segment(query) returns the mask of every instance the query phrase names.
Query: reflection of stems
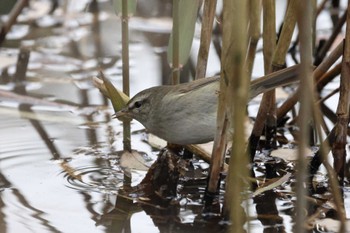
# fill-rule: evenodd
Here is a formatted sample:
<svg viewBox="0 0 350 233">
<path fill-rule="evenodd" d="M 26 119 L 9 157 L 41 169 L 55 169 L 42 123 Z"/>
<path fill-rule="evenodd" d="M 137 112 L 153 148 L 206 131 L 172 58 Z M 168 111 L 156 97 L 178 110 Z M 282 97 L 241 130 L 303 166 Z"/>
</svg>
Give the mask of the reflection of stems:
<svg viewBox="0 0 350 233">
<path fill-rule="evenodd" d="M 3 25 L 0 32 L 0 47 L 1 45 L 5 39 L 6 35 L 10 30 L 12 26 L 16 21 L 17 17 L 20 13 L 24 7 L 28 6 L 28 0 L 19 0 L 12 9 L 9 15 L 7 22 L 4 24 Z"/>
<path fill-rule="evenodd" d="M 98 60 L 99 63 L 101 63 L 102 52 L 101 37 L 101 33 L 99 17 L 99 6 L 97 0 L 94 0 L 90 5 L 91 12 L 93 13 L 93 22 L 92 27 L 93 35 L 93 39 L 95 47 L 95 56 Z"/>
<path fill-rule="evenodd" d="M 122 3 L 122 61 L 123 67 L 122 65 L 123 77 L 123 91 L 126 95 L 130 96 L 129 79 L 129 45 L 128 18 L 128 5 L 127 0 L 123 0 Z M 123 140 L 124 150 L 132 151 L 131 150 L 130 131 L 130 121 L 124 119 L 123 124 Z"/>
<path fill-rule="evenodd" d="M 29 48 L 23 47 L 21 47 L 16 66 L 16 73 L 14 79 L 17 85 L 18 84 L 24 82 L 26 78 L 26 73 L 30 55 L 30 51 Z"/>
<path fill-rule="evenodd" d="M 45 129 L 38 120 L 29 120 L 29 121 L 38 133 L 45 144 L 47 148 L 50 152 L 54 160 L 58 160 L 62 158 L 61 157 L 59 150 L 58 150 L 48 134 Z M 28 112 L 35 114 L 32 110 L 31 111 L 30 105 L 24 104 L 22 105 L 20 105 L 20 107 L 21 113 Z"/>
</svg>

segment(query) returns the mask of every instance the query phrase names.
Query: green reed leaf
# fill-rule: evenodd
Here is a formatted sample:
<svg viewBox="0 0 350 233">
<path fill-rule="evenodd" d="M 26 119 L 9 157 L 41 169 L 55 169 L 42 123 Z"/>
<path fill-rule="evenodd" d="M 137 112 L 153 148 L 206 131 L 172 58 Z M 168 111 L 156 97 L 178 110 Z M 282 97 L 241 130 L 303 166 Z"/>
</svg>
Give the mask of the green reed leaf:
<svg viewBox="0 0 350 233">
<path fill-rule="evenodd" d="M 126 94 L 114 87 L 114 85 L 106 78 L 102 72 L 100 72 L 100 78 L 101 78 L 103 82 L 101 85 L 101 83 L 96 85 L 96 82 L 95 84 L 101 91 L 104 95 L 108 97 L 111 101 L 115 112 L 117 112 L 124 108 L 129 100 L 130 99 Z"/>
<path fill-rule="evenodd" d="M 198 0 L 179 0 L 179 40 L 180 38 L 179 45 L 179 62 L 181 65 L 185 64 L 189 57 L 190 52 L 194 35 L 196 21 L 199 7 L 202 1 Z M 169 42 L 167 56 L 169 64 L 173 64 L 173 34 L 171 34 Z"/>
<path fill-rule="evenodd" d="M 137 0 L 128 0 L 128 16 L 133 16 L 135 13 L 136 12 Z M 122 14 L 122 0 L 112 0 L 114 10 L 116 14 L 116 15 L 121 16 Z"/>
</svg>

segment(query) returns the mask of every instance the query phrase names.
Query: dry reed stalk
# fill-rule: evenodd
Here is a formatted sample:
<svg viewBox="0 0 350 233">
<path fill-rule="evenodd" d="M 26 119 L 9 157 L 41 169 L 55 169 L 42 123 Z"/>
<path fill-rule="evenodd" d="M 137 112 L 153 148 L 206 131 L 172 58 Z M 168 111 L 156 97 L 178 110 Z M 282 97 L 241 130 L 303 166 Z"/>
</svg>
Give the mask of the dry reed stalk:
<svg viewBox="0 0 350 233">
<path fill-rule="evenodd" d="M 250 0 L 249 3 L 249 25 L 248 34 L 249 38 L 248 51 L 246 61 L 248 73 L 248 77 L 251 77 L 253 67 L 254 63 L 257 45 L 260 38 L 261 18 L 261 0 Z"/>
<path fill-rule="evenodd" d="M 323 0 L 319 5 L 317 9 L 316 15 L 318 16 L 325 7 L 325 6 L 328 1 L 329 0 Z"/>
<path fill-rule="evenodd" d="M 276 45 L 276 16 L 275 1 L 273 0 L 264 0 L 262 4 L 263 8 L 263 36 L 262 34 L 263 40 L 263 48 L 264 64 L 264 68 L 265 74 L 267 74 L 271 73 L 271 67 L 272 63 L 273 55 Z"/>
<path fill-rule="evenodd" d="M 262 4 L 263 8 L 263 44 L 264 66 L 265 74 L 271 73 L 271 67 L 273 56 L 274 51 L 276 46 L 276 42 L 275 8 L 275 2 L 272 0 L 264 0 Z M 254 157 L 257 145 L 260 137 L 262 133 L 264 127 L 267 114 L 272 112 L 275 104 L 274 98 L 275 94 L 274 90 L 264 93 L 262 101 L 257 114 L 257 118 L 254 125 L 251 135 L 249 139 L 249 147 L 248 147 L 250 154 L 251 162 L 253 162 Z"/>
<path fill-rule="evenodd" d="M 314 87 L 313 82 L 311 66 L 312 64 L 312 47 L 313 41 L 309 39 L 312 38 L 312 33 L 313 29 L 312 25 L 313 7 L 312 1 L 307 1 L 299 0 L 297 9 L 297 19 L 299 31 L 301 65 L 299 78 L 300 80 L 300 92 L 299 99 L 300 103 L 299 124 L 300 129 L 299 138 L 298 156 L 296 180 L 297 180 L 296 189 L 296 223 L 294 227 L 295 232 L 301 233 L 306 232 L 304 225 L 305 218 L 304 214 L 308 204 L 305 197 L 307 196 L 307 191 L 304 186 L 307 180 L 307 163 L 305 153 L 309 145 L 310 121 L 312 114 L 311 110 L 312 108 L 314 96 L 309 93 L 314 93 L 313 88 Z"/>
<path fill-rule="evenodd" d="M 200 45 L 197 60 L 196 75 L 195 79 L 204 78 L 206 74 L 207 64 L 209 52 L 209 50 L 211 42 L 211 38 L 215 13 L 216 8 L 217 0 L 205 0 L 204 3 L 203 15 L 201 33 L 200 41 Z"/>
<path fill-rule="evenodd" d="M 296 23 L 296 10 L 297 0 L 292 0 L 288 2 L 288 6 L 283 25 L 281 33 L 279 37 L 277 45 L 274 54 L 272 62 L 272 70 L 275 71 L 280 69 L 284 67 L 285 63 L 285 59 L 292 37 Z"/>
<path fill-rule="evenodd" d="M 339 178 L 342 185 L 343 185 L 345 172 L 346 155 L 347 133 L 348 126 L 349 120 L 350 84 L 349 78 L 350 76 L 350 14 L 347 14 L 346 23 L 347 23 L 346 30 L 345 40 L 342 63 L 341 67 L 340 88 L 339 94 L 340 93 L 338 105 L 336 112 L 337 116 L 337 122 L 335 126 L 335 141 L 332 145 L 332 151 L 334 159 L 334 168 Z M 350 12 L 350 1 L 348 1 L 348 6 L 347 11 Z"/>
<path fill-rule="evenodd" d="M 341 63 L 337 64 L 327 72 L 323 75 L 321 76 L 317 82 L 317 91 L 319 92 L 331 81 L 337 76 L 341 73 Z"/>
<path fill-rule="evenodd" d="M 244 181 L 248 176 L 248 171 L 247 167 L 248 161 L 245 151 L 245 138 L 242 136 L 245 132 L 245 128 L 244 123 L 246 119 L 246 106 L 248 97 L 249 83 L 248 73 L 247 75 L 245 62 L 247 43 L 247 2 L 238 0 L 224 0 L 223 21 L 223 42 L 222 65 L 221 78 L 222 80 L 220 90 L 226 91 L 219 94 L 226 95 L 227 100 L 225 109 L 226 115 L 229 119 L 234 130 L 232 148 L 232 153 L 230 158 L 228 175 L 226 183 L 225 204 L 224 215 L 229 213 L 230 219 L 232 224 L 230 228 L 230 232 L 245 232 L 242 227 L 246 221 L 246 217 L 241 207 L 242 199 L 242 193 L 246 190 L 247 186 Z"/>
<path fill-rule="evenodd" d="M 274 2 L 263 1 L 264 13 L 264 17 L 272 17 L 272 19 L 264 18 L 264 31 L 263 35 L 264 45 L 263 51 L 266 58 L 264 61 L 265 65 L 265 73 L 268 72 L 276 71 L 284 67 L 285 59 L 293 34 L 296 22 L 296 0 L 289 1 L 287 10 L 284 21 L 283 28 L 276 46 L 272 43 L 275 43 L 275 19 L 275 11 Z M 275 147 L 276 125 L 276 102 L 275 91 L 273 90 L 264 94 L 259 109 L 256 121 L 249 142 L 249 147 L 252 160 L 253 159 L 259 139 L 263 130 L 264 125 L 265 126 L 266 142 L 266 148 L 271 148 Z M 269 57 L 272 50 L 273 51 L 273 57 Z"/>
<path fill-rule="evenodd" d="M 342 42 L 338 44 L 338 45 L 322 62 L 314 71 L 312 76 L 314 77 L 316 85 L 320 78 L 337 60 L 342 54 L 343 48 L 343 42 Z M 296 92 L 284 102 L 277 110 L 277 119 L 280 119 L 288 113 L 294 106 L 298 100 L 298 91 L 294 91 Z"/>
</svg>

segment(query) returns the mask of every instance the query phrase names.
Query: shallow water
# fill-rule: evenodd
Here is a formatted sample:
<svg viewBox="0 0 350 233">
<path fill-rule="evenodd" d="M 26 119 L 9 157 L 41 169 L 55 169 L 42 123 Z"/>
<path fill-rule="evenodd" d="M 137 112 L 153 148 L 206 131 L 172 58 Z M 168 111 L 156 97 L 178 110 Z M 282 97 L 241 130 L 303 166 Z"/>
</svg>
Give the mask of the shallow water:
<svg viewBox="0 0 350 233">
<path fill-rule="evenodd" d="M 164 209 L 136 199 L 137 193 L 126 197 L 119 191 L 125 187 L 127 171 L 120 166 L 120 152 L 123 148 L 121 123 L 112 117 L 113 109 L 103 105 L 107 102 L 93 85 L 91 80 L 101 66 L 106 75 L 117 87 L 121 88 L 120 31 L 120 21 L 109 8 L 108 2 L 102 0 L 98 24 L 93 21 L 94 15 L 84 10 L 84 4 L 76 9 L 73 5 L 69 15 L 58 12 L 53 16 L 48 15 L 35 20 L 37 25 L 29 24 L 31 30 L 17 28 L 0 50 L 1 66 L 1 80 L 0 91 L 11 91 L 15 94 L 16 84 L 14 78 L 16 70 L 16 63 L 20 45 L 29 46 L 31 52 L 25 81 L 18 82 L 16 96 L 1 97 L 0 102 L 0 233 L 33 232 L 37 233 L 52 232 L 134 232 L 224 232 L 228 223 L 219 218 L 218 213 L 222 207 L 222 197 L 212 213 L 202 216 L 202 202 L 208 165 L 201 160 L 195 159 L 191 170 L 181 179 L 176 200 L 178 204 Z M 259 178 L 268 180 L 291 173 L 291 177 L 281 185 L 254 197 L 249 196 L 243 204 L 250 204 L 247 210 L 250 221 L 244 228 L 250 227 L 251 232 L 291 232 L 294 220 L 295 196 L 291 188 L 295 185 L 294 162 L 286 162 L 261 154 L 255 160 L 255 172 Z M 129 23 L 132 27 L 130 49 L 131 96 L 141 90 L 167 81 L 169 77 L 167 73 L 162 73 L 166 32 L 170 31 L 168 19 L 145 21 L 141 18 L 136 18 Z M 145 135 L 140 124 L 132 122 L 132 144 L 134 149 L 143 152 L 148 165 L 155 159 L 158 152 L 144 141 Z M 132 170 L 131 186 L 137 185 L 145 175 L 145 171 Z M 346 210 L 349 217 L 349 186 L 344 188 Z M 318 177 L 320 186 L 327 186 L 324 173 L 319 173 Z M 214 66 L 209 68 L 209 75 L 216 73 L 220 69 L 217 60 Z M 324 189 L 315 199 L 327 199 L 328 191 Z M 101 38 L 96 39 L 92 34 L 99 32 Z M 260 75 L 261 67 L 257 67 L 256 75 Z M 224 182 L 221 191 L 221 198 L 224 192 Z M 257 107 L 253 104 L 251 110 Z M 30 95 L 33 99 L 25 96 Z"/>
</svg>

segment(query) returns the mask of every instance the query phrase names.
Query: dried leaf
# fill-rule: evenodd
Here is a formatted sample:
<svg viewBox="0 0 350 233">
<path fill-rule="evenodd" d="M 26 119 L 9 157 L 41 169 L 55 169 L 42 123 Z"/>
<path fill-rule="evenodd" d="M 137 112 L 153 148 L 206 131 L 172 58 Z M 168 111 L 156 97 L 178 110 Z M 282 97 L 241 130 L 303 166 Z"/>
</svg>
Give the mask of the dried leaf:
<svg viewBox="0 0 350 233">
<path fill-rule="evenodd" d="M 167 142 L 164 140 L 152 134 L 148 134 L 148 144 L 152 147 L 156 149 L 159 149 L 160 150 L 167 146 Z"/>
<path fill-rule="evenodd" d="M 291 173 L 287 173 L 282 178 L 276 179 L 278 180 L 273 179 L 269 182 L 268 182 L 262 187 L 256 190 L 253 194 L 253 196 L 256 196 L 260 194 L 269 190 L 271 190 L 283 184 L 283 183 L 288 181 L 291 176 Z"/>
<path fill-rule="evenodd" d="M 276 150 L 273 150 L 270 155 L 270 156 L 275 157 L 277 157 L 287 161 L 294 161 L 298 159 L 298 148 L 288 149 L 290 148 L 280 148 Z M 310 148 L 307 148 L 305 152 L 305 156 L 309 157 L 313 156 L 314 153 L 313 152 Z"/>
<path fill-rule="evenodd" d="M 146 165 L 146 161 L 141 154 L 136 151 L 132 151 L 131 153 L 127 151 L 123 151 L 123 152 L 120 159 L 120 166 L 124 168 L 125 169 L 133 169 L 143 171 L 147 171 L 149 168 L 150 167 Z"/>
<path fill-rule="evenodd" d="M 80 181 L 82 181 L 82 178 L 80 174 L 78 174 L 78 172 L 66 162 L 64 161 L 63 160 L 60 164 L 62 168 L 66 173 L 67 174 L 71 177 Z"/>
</svg>

